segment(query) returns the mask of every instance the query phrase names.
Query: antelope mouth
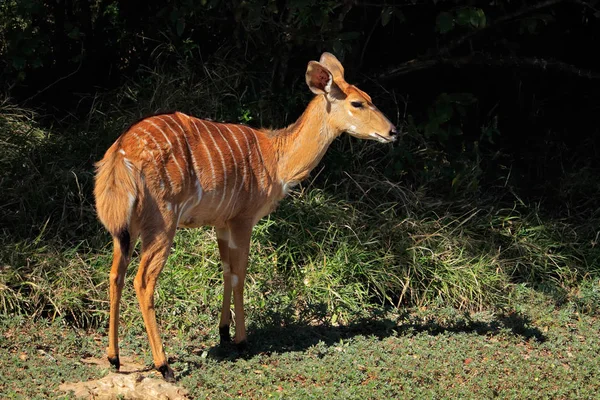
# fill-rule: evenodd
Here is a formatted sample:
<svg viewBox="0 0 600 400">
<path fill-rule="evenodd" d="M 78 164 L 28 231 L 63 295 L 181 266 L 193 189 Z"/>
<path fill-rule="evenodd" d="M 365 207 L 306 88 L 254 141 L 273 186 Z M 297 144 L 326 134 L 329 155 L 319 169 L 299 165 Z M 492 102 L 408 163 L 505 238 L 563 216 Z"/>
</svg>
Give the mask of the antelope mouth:
<svg viewBox="0 0 600 400">
<path fill-rule="evenodd" d="M 371 133 L 370 136 L 376 140 L 382 143 L 390 143 L 395 141 L 395 137 L 391 136 L 385 137 L 377 133 Z"/>
</svg>

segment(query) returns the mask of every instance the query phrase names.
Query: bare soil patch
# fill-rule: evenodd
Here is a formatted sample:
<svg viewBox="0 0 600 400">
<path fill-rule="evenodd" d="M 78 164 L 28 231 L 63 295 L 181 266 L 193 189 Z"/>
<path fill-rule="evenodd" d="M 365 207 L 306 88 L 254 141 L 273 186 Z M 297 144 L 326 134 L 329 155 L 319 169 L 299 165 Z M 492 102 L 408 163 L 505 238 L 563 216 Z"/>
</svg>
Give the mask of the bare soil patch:
<svg viewBox="0 0 600 400">
<path fill-rule="evenodd" d="M 186 390 L 174 384 L 166 382 L 156 371 L 127 357 L 122 357 L 121 362 L 120 372 L 112 372 L 100 379 L 81 382 L 63 383 L 58 389 L 68 392 L 72 391 L 76 398 L 95 399 L 147 399 L 174 400 L 189 399 L 189 395 Z M 107 359 L 91 358 L 81 359 L 81 362 L 102 368 L 111 369 Z"/>
</svg>

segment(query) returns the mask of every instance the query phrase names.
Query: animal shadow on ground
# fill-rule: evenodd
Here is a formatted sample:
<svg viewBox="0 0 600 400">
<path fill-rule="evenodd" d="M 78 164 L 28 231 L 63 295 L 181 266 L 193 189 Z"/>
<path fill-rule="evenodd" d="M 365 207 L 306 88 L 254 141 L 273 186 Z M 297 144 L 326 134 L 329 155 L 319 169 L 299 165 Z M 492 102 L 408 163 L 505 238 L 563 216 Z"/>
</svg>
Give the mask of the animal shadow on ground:
<svg viewBox="0 0 600 400">
<path fill-rule="evenodd" d="M 472 333 L 489 336 L 504 335 L 513 335 L 527 341 L 545 342 L 546 336 L 534 326 L 526 315 L 513 312 L 501 312 L 486 320 L 474 319 L 466 312 L 448 322 L 436 317 L 416 317 L 406 311 L 392 318 L 382 310 L 367 317 L 358 318 L 355 322 L 344 325 L 334 325 L 323 323 L 296 322 L 285 318 L 274 323 L 281 314 L 271 315 L 268 311 L 265 316 L 271 323 L 259 326 L 249 325 L 249 342 L 244 351 L 239 352 L 233 344 L 217 345 L 208 350 L 208 357 L 218 361 L 232 361 L 238 359 L 250 359 L 256 356 L 297 351 L 304 351 L 321 342 L 328 346 L 336 345 L 342 340 L 347 340 L 358 336 L 375 337 L 380 340 L 392 336 L 408 336 L 420 333 L 424 333 L 434 336 L 447 333 Z"/>
</svg>

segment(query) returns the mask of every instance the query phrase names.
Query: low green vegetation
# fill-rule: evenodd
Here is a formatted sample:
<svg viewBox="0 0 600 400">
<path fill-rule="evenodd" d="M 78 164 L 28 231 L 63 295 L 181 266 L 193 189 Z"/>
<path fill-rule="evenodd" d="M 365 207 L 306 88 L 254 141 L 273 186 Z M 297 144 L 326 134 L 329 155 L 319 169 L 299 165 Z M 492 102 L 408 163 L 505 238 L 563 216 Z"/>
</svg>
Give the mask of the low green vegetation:
<svg viewBox="0 0 600 400">
<path fill-rule="evenodd" d="M 268 297 L 264 308 L 250 307 L 250 345 L 247 352 L 240 355 L 232 348 L 219 348 L 215 313 L 189 311 L 185 318 L 198 318 L 184 330 L 172 325 L 165 332 L 167 351 L 178 376 L 178 384 L 187 389 L 193 398 L 316 398 L 349 399 L 378 398 L 596 398 L 600 384 L 598 368 L 600 345 L 597 339 L 600 321 L 597 317 L 578 312 L 575 304 L 558 306 L 546 296 L 523 285 L 517 285 L 505 311 L 461 312 L 453 308 L 409 308 L 394 313 L 373 307 L 351 315 L 346 324 L 310 321 L 283 312 L 278 298 Z M 4 373 L 0 376 L 0 395 L 4 398 L 66 398 L 68 394 L 58 391 L 59 384 L 98 378 L 109 371 L 80 361 L 87 357 L 104 357 L 105 332 L 78 328 L 61 318 L 29 320 L 25 317 L 15 316 L 0 322 L 0 365 Z M 121 332 L 122 353 L 150 366 L 151 356 L 139 315 L 125 318 Z M 182 321 L 182 316 L 173 311 L 168 317 L 168 321 Z"/>
<path fill-rule="evenodd" d="M 403 185 L 401 176 L 395 183 L 387 177 L 401 157 L 398 150 L 420 154 L 410 133 L 399 148 L 361 142 L 344 137 L 336 141 L 319 170 L 254 229 L 247 297 L 249 307 L 265 307 L 267 297 L 278 299 L 281 310 L 302 318 L 347 323 L 349 315 L 370 306 L 450 306 L 471 311 L 504 307 L 517 284 L 524 284 L 553 298 L 558 303 L 576 303 L 582 312 L 596 313 L 600 270 L 597 229 L 600 219 L 593 206 L 581 211 L 573 207 L 568 214 L 554 212 L 540 203 L 528 205 L 507 185 L 443 194 L 443 167 L 428 170 L 427 177 Z M 40 126 L 31 112 L 17 108 L 5 101 L 0 110 L 3 151 L 0 163 L 3 171 L 0 213 L 2 217 L 0 293 L 0 312 L 50 318 L 61 317 L 80 327 L 97 327 L 106 324 L 107 272 L 112 250 L 109 238 L 95 218 L 92 198 L 93 164 L 132 117 L 133 110 L 114 100 L 122 97 L 122 91 L 98 99 L 97 104 L 85 121 L 60 127 L 62 135 L 54 134 L 58 128 Z M 220 302 L 221 276 L 214 232 L 208 228 L 179 231 L 158 289 L 159 312 L 182 317 L 168 323 L 193 324 L 194 320 L 185 318 L 192 311 L 214 311 Z M 132 291 L 126 293 L 123 317 L 128 320 L 138 310 Z M 576 196 L 584 185 L 573 178 L 563 186 L 562 197 Z M 220 115 L 217 101 L 202 104 L 211 110 L 197 110 L 210 115 Z M 167 100 L 177 105 L 187 92 L 182 89 Z M 137 264 L 135 256 L 128 272 L 129 287 Z M 135 107 L 155 107 L 153 95 L 148 102 Z M 168 83 L 155 82 L 154 91 L 160 91 Z M 480 185 L 480 175 L 469 178 Z M 126 86 L 123 91 L 129 94 L 134 86 Z M 408 171 L 420 162 L 413 160 Z"/>
</svg>

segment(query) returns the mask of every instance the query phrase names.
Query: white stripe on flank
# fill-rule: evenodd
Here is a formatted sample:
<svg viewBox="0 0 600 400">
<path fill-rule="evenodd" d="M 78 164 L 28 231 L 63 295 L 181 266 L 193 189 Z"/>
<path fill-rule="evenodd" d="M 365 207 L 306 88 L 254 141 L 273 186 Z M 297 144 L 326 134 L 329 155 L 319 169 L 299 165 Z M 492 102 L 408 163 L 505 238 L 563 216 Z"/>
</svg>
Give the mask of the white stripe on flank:
<svg viewBox="0 0 600 400">
<path fill-rule="evenodd" d="M 187 210 L 187 205 L 191 198 L 189 198 L 179 207 L 176 203 L 174 212 L 177 213 L 177 218 L 176 225 L 174 226 L 178 227 L 182 216 Z"/>
<path fill-rule="evenodd" d="M 133 170 L 133 166 L 132 162 L 128 159 L 124 157 L 123 160 L 124 163 L 129 172 L 132 172 Z"/>
<path fill-rule="evenodd" d="M 132 216 L 133 208 L 136 198 L 136 193 L 127 193 L 128 203 L 127 219 L 127 223 L 129 224 Z M 124 157 L 123 162 L 127 169 L 129 174 L 131 174 L 133 170 L 133 166 L 132 162 L 128 159 Z M 131 132 L 137 139 L 139 142 L 139 137 L 136 132 Z M 118 151 L 125 156 L 125 151 L 122 149 Z"/>
<path fill-rule="evenodd" d="M 197 180 L 195 181 L 196 191 L 196 195 L 197 199 L 195 205 L 199 204 L 202 198 L 203 192 L 203 190 L 199 180 Z"/>
<path fill-rule="evenodd" d="M 196 160 L 194 153 L 191 148 L 188 141 L 186 131 L 180 123 L 171 115 L 166 115 L 170 120 L 178 126 L 184 139 L 192 160 L 192 166 L 194 173 L 196 177 L 195 183 L 196 195 L 196 200 L 194 206 L 199 204 L 202 199 L 203 195 L 203 189 L 199 181 L 200 173 Z M 185 154 L 178 134 L 174 131 L 175 136 L 178 143 L 181 149 L 181 153 L 185 161 Z M 211 167 L 212 169 L 212 161 L 210 161 Z M 214 175 L 214 169 L 213 172 Z"/>
<path fill-rule="evenodd" d="M 235 165 L 234 169 L 235 177 L 234 183 L 232 188 L 230 197 L 224 210 L 224 215 L 230 207 L 235 194 L 235 189 L 237 185 L 238 177 L 238 166 L 236 158 L 234 153 L 227 139 L 223 134 L 218 125 L 210 122 L 217 130 L 225 142 L 231 154 L 232 159 Z M 231 215 L 226 215 L 227 219 Z M 227 190 L 226 186 L 224 190 L 225 191 Z"/>
<path fill-rule="evenodd" d="M 130 193 L 128 193 L 128 203 L 129 201 L 128 207 L 127 222 L 129 226 L 129 224 L 131 220 L 131 216 L 133 211 L 133 207 L 136 199 L 134 194 Z"/>
<path fill-rule="evenodd" d="M 227 175 L 226 166 L 223 154 L 221 150 L 217 145 L 216 141 L 208 128 L 204 122 L 200 119 L 197 120 L 204 126 L 204 128 L 208 131 L 209 135 L 208 135 L 212 141 L 215 149 L 216 149 L 220 156 L 223 170 L 223 189 L 221 199 L 219 203 L 215 209 L 215 212 L 218 212 L 224 200 L 226 192 L 227 184 Z M 215 177 L 215 185 L 217 183 Z"/>
<path fill-rule="evenodd" d="M 168 115 L 168 117 L 172 119 L 180 128 L 182 130 L 182 134 L 192 160 L 192 167 L 194 171 L 196 178 L 196 182 L 195 182 L 197 193 L 197 198 L 196 205 L 200 203 L 202 196 L 203 190 L 199 180 L 200 174 L 199 168 L 194 154 L 187 138 L 186 132 L 183 128 L 172 116 Z M 210 161 L 211 167 L 212 170 L 212 161 Z M 214 168 L 213 170 L 213 179 L 214 177 Z M 194 127 L 197 129 L 194 123 Z M 183 148 L 182 153 L 183 155 Z"/>
<path fill-rule="evenodd" d="M 212 179 L 215 186 L 216 188 L 216 175 L 213 163 L 211 154 L 200 133 L 200 131 L 197 126 L 195 122 L 196 120 L 200 122 L 199 118 L 194 120 L 190 119 L 190 124 L 192 124 L 197 133 L 199 141 L 200 141 L 208 156 L 208 160 L 210 167 L 212 175 Z"/>
<path fill-rule="evenodd" d="M 156 150 L 158 153 L 160 157 L 162 164 L 162 166 L 169 181 L 169 185 L 172 192 L 174 188 L 173 185 L 173 181 L 166 167 L 166 163 L 163 157 L 162 150 L 159 144 L 156 140 L 151 133 L 144 128 L 140 128 L 146 135 L 152 139 L 156 146 Z M 153 152 L 151 158 L 155 159 L 154 158 L 153 156 L 154 154 Z M 158 166 L 157 164 L 157 168 L 159 168 Z"/>
<path fill-rule="evenodd" d="M 249 142 L 248 138 L 247 138 L 245 133 L 238 125 L 234 125 L 240 132 L 245 141 L 248 153 L 248 161 L 250 164 L 251 169 L 252 167 L 252 151 Z M 253 181 L 252 176 L 252 172 L 250 173 L 249 186 L 250 186 L 249 191 L 249 198 L 252 199 L 252 195 L 253 187 L 252 183 Z"/>
<path fill-rule="evenodd" d="M 234 140 L 234 141 L 240 152 L 241 158 L 242 156 L 241 161 L 243 164 L 243 174 L 242 178 L 238 192 L 238 196 L 242 190 L 244 186 L 245 181 L 247 177 L 247 163 L 242 149 L 236 136 L 227 125 L 224 125 L 225 127 L 230 133 Z"/>
<path fill-rule="evenodd" d="M 187 143 L 186 135 L 186 131 L 184 129 L 175 118 L 174 119 L 172 115 L 166 114 L 168 115 L 164 115 L 167 117 L 177 125 L 181 131 L 181 134 L 186 142 Z M 185 155 L 185 153 L 178 132 L 175 131 L 171 128 L 172 129 L 179 147 L 184 161 L 186 160 Z M 162 120 L 162 115 L 160 116 L 156 116 L 164 122 L 170 127 L 168 123 L 163 119 Z"/>
<path fill-rule="evenodd" d="M 246 168 L 249 162 L 250 164 L 250 168 L 252 168 L 252 149 L 250 149 L 250 143 L 249 143 L 245 133 L 241 131 L 242 130 L 238 128 L 239 131 L 243 138 L 244 138 L 244 142 L 246 142 L 246 148 L 248 151 L 248 160 L 244 160 L 244 178 L 248 177 L 249 176 L 248 185 L 250 187 L 248 190 L 250 198 L 252 199 L 252 178 L 253 177 L 246 174 Z"/>
<path fill-rule="evenodd" d="M 266 190 L 265 177 L 265 164 L 263 156 L 260 145 L 258 136 L 257 136 L 255 131 L 250 129 L 256 140 L 256 147 L 258 151 L 258 154 L 260 159 L 258 165 L 263 167 L 263 172 L 260 177 L 261 182 L 263 191 L 265 188 Z"/>
<path fill-rule="evenodd" d="M 169 146 L 173 151 L 173 146 L 171 142 L 165 132 L 156 124 L 150 119 L 146 121 L 154 126 L 157 130 L 159 130 L 169 145 Z M 180 165 L 174 152 L 172 151 L 171 150 L 172 157 L 181 175 L 182 182 L 181 180 L 182 186 L 185 181 L 185 177 L 182 169 Z M 170 130 L 171 129 L 169 125 L 167 123 L 167 128 L 168 126 Z M 166 166 L 165 164 L 165 168 L 166 170 Z M 177 136 L 176 133 L 175 136 Z"/>
<path fill-rule="evenodd" d="M 144 151 L 146 151 L 145 145 L 146 146 L 148 142 L 144 139 L 140 138 L 140 136 L 136 133 L 138 132 L 133 131 L 132 133 L 136 139 L 140 142 L 144 143 Z M 160 168 L 155 157 L 151 154 L 151 156 L 150 157 L 156 169 L 157 173 L 157 175 L 161 175 L 159 173 Z M 164 183 L 161 178 L 160 181 L 161 189 L 164 190 Z"/>
</svg>

